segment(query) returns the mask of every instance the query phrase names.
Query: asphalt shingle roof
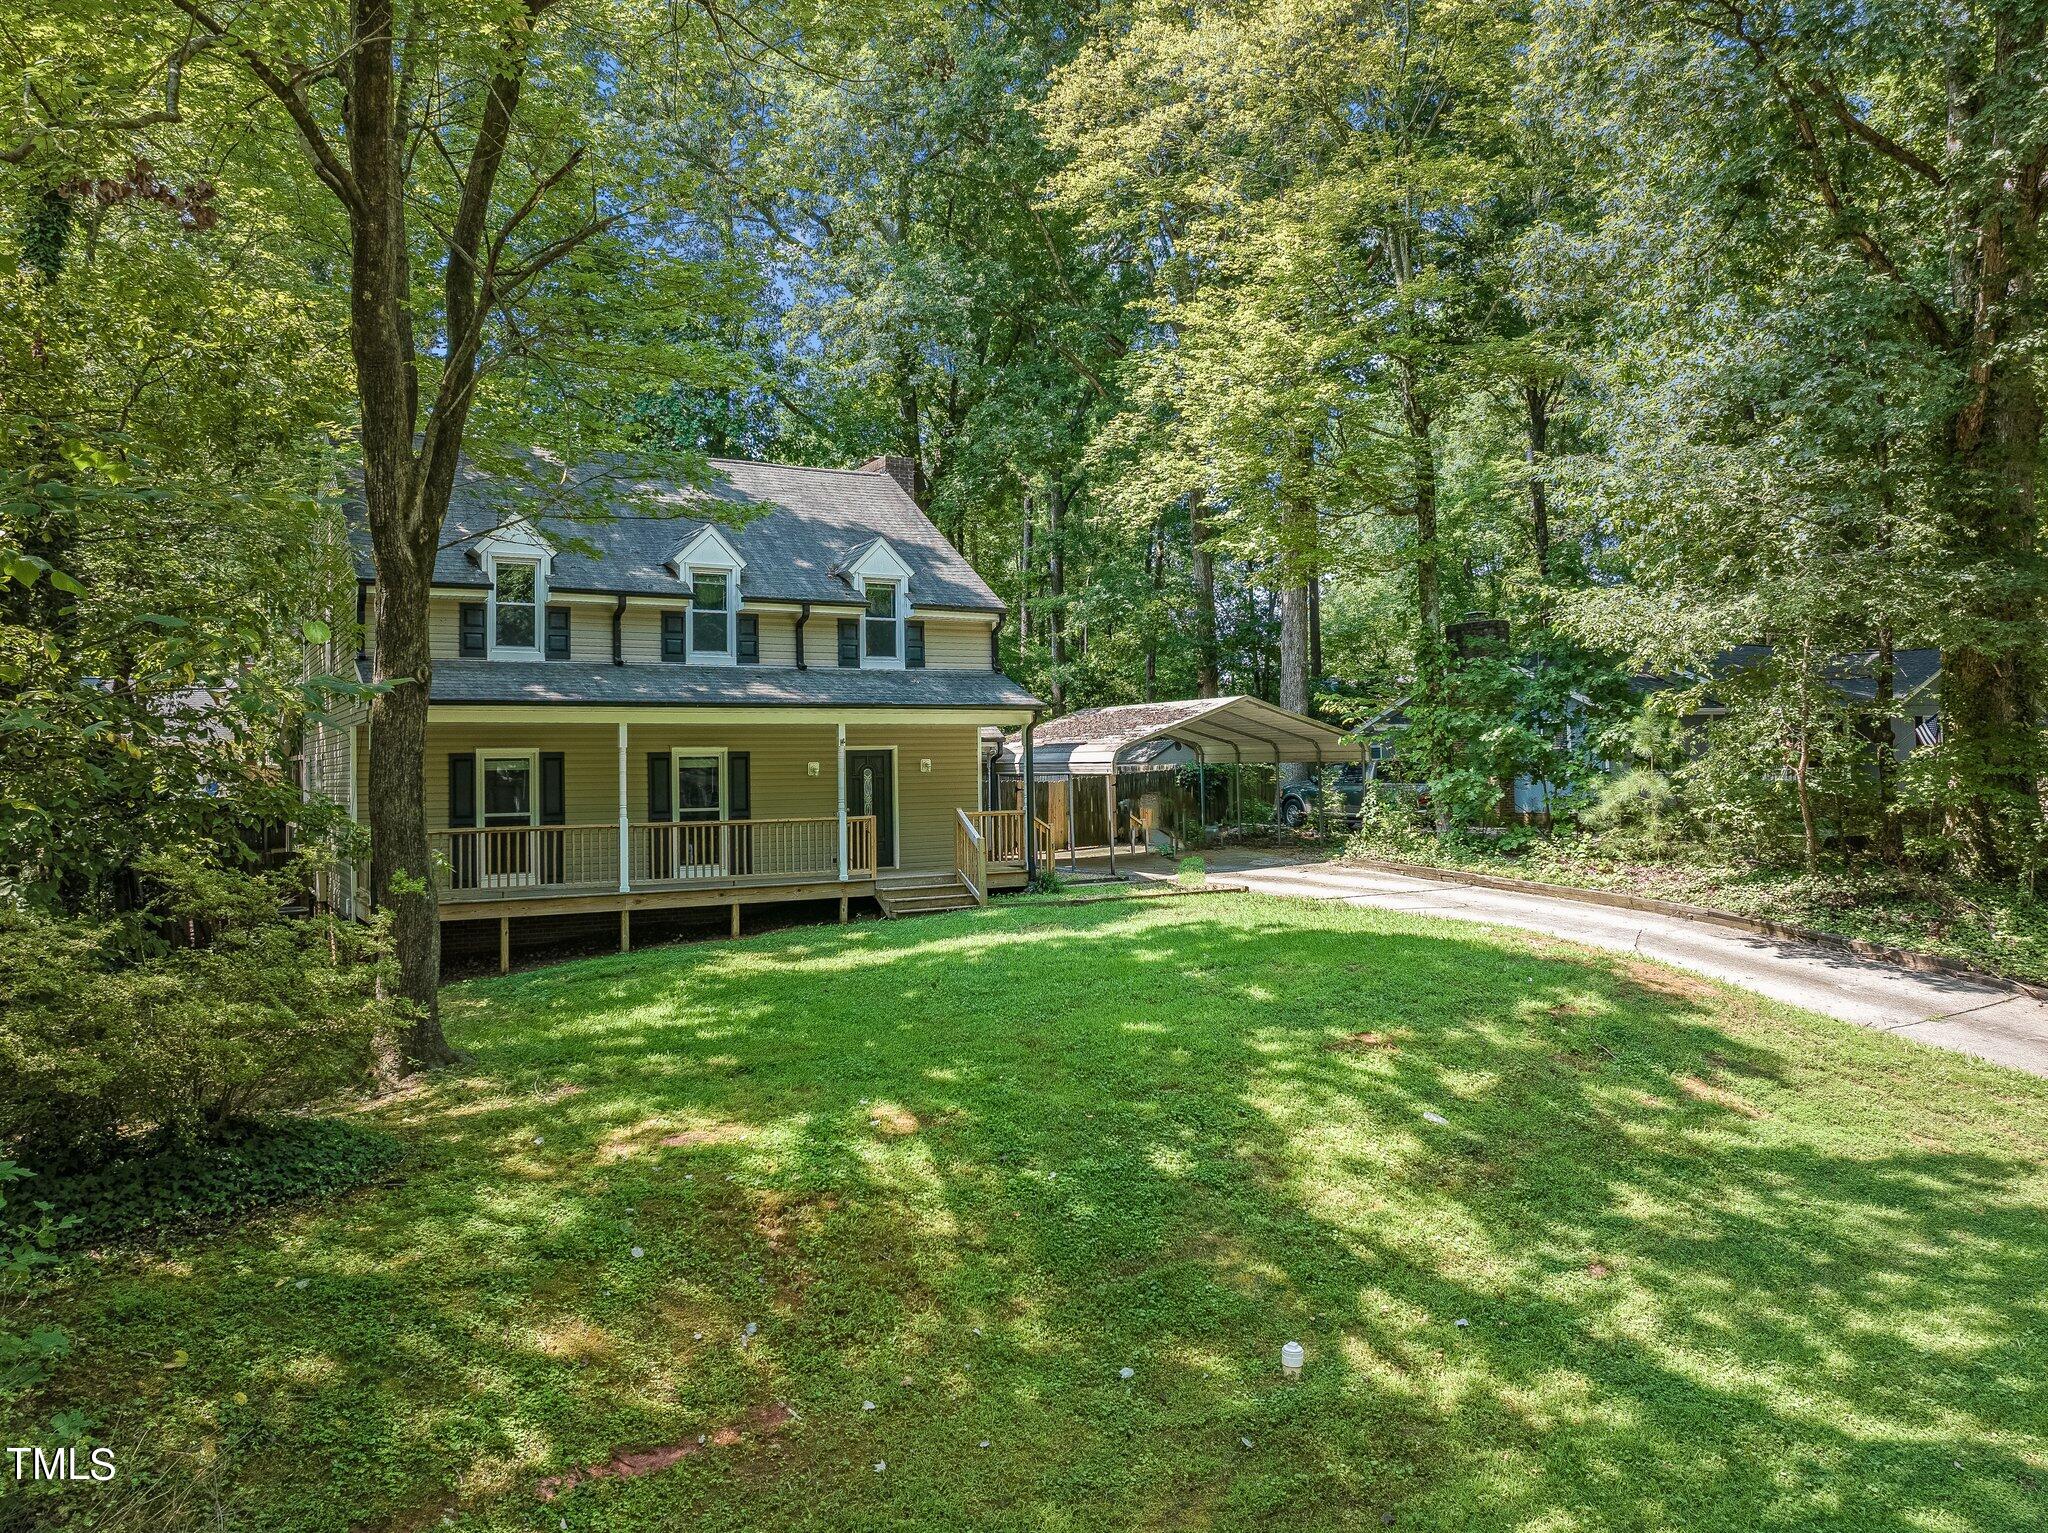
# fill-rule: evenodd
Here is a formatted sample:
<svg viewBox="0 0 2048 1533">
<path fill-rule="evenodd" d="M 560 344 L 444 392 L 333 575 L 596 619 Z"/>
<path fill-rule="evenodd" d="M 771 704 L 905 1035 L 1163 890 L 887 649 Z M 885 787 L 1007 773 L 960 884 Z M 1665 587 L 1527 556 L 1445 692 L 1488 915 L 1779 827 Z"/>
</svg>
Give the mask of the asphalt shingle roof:
<svg viewBox="0 0 2048 1533">
<path fill-rule="evenodd" d="M 831 666 L 806 669 L 744 665 L 723 667 L 671 664 L 616 666 L 606 663 L 441 660 L 434 663 L 430 691 L 431 704 L 577 703 L 631 706 L 787 706 L 1036 708 L 1040 702 L 1004 674 L 978 669 L 881 670 Z"/>
<path fill-rule="evenodd" d="M 702 526 L 715 524 L 745 562 L 741 595 L 761 600 L 855 601 L 858 597 L 839 574 L 875 538 L 885 538 L 912 570 L 909 594 L 913 606 L 998 611 L 1005 606 L 889 474 L 877 471 L 843 470 L 713 459 L 711 480 L 702 489 L 643 476 L 621 460 L 599 459 L 566 471 L 533 457 L 534 474 L 516 479 L 489 475 L 465 463 L 457 474 L 435 567 L 434 584 L 482 588 L 486 579 L 473 553 L 477 540 L 516 516 L 524 516 L 555 548 L 550 586 L 561 591 L 677 595 L 686 589 L 666 563 Z M 372 578 L 374 569 L 358 506 L 350 506 L 358 576 Z"/>
</svg>

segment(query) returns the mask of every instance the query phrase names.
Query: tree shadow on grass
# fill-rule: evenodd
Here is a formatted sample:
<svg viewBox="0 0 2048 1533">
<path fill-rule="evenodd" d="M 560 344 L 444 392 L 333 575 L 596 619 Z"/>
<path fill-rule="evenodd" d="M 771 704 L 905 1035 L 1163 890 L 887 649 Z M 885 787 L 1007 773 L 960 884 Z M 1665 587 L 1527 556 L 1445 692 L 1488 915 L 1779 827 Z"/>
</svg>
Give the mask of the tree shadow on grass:
<svg viewBox="0 0 2048 1533">
<path fill-rule="evenodd" d="M 602 1526 L 1152 1527 L 1551 1526 L 1738 1528 L 1845 1520 L 1978 1529 L 2036 1526 L 2041 1513 L 2044 1202 L 2039 1156 L 1903 1143 L 1939 1121 L 1939 1093 L 1906 1085 L 1846 1123 L 1808 1101 L 1807 1027 L 1749 1020 L 1755 1004 L 1660 972 L 1536 955 L 1516 939 L 1380 915 L 1247 901 L 1224 912 L 1129 905 L 1006 911 L 581 964 L 471 987 L 450 1010 L 481 1075 L 403 1108 L 432 1168 L 382 1202 L 291 1223 L 263 1259 L 312 1273 L 307 1305 L 258 1307 L 215 1259 L 171 1308 L 177 1325 L 233 1330 L 270 1410 L 229 1495 L 320 1511 L 352 1497 L 351 1523 L 383 1528 L 452 1506 L 491 1526 L 528 1527 L 535 1479 L 788 1400 L 800 1421 L 768 1450 L 705 1459 L 570 1497 Z M 1897 1064 L 1897 1043 L 1869 1038 L 1848 1050 L 1876 1080 Z M 2037 1147 L 2048 1113 L 2030 1085 L 2015 1090 L 2015 1120 Z M 1312 1354 L 1300 1385 L 1280 1381 L 1278 1346 L 1296 1337 Z"/>
</svg>

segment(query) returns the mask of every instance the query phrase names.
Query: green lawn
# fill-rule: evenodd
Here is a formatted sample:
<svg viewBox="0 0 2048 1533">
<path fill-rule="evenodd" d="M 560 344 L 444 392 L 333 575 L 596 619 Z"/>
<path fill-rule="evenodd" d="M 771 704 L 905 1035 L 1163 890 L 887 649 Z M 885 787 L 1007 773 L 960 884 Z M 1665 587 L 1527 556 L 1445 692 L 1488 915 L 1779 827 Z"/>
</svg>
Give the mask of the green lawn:
<svg viewBox="0 0 2048 1533">
<path fill-rule="evenodd" d="M 32 1418 L 0 1423 L 0 1441 L 71 1404 L 143 1474 L 63 1502 L 96 1527 L 287 1529 L 1380 1529 L 2040 1529 L 2048 1515 L 2048 1084 L 1532 937 L 1329 905 L 1209 895 L 1070 906 L 1043 903 L 602 958 L 452 988 L 450 1031 L 475 1060 L 465 1073 L 373 1110 L 417 1146 L 403 1180 L 226 1237 L 66 1269 L 46 1312 L 74 1333 L 74 1356 Z M 666 1446 L 668 1466 L 538 1499 L 543 1478 Z M 1284 1383 L 1277 1356 L 1287 1338 L 1307 1345 L 1306 1376 Z"/>
</svg>

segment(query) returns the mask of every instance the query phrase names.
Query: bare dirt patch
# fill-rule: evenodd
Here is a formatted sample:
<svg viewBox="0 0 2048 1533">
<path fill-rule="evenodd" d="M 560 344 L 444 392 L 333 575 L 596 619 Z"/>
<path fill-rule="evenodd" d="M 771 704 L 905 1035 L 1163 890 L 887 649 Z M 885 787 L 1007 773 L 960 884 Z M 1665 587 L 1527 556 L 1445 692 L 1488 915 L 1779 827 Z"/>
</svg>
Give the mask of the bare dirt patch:
<svg viewBox="0 0 2048 1533">
<path fill-rule="evenodd" d="M 1398 1052 L 1398 1043 L 1386 1033 L 1368 1030 L 1352 1033 L 1324 1045 L 1325 1051 L 1345 1053 Z"/>
<path fill-rule="evenodd" d="M 739 1423 L 723 1425 L 697 1437 L 654 1448 L 618 1451 L 607 1461 L 544 1478 L 535 1486 L 538 1499 L 551 1502 L 579 1485 L 605 1479 L 629 1479 L 666 1469 L 709 1449 L 735 1446 L 751 1436 L 772 1436 L 795 1417 L 793 1410 L 779 1402 L 754 1411 Z"/>
<path fill-rule="evenodd" d="M 680 1129 L 672 1119 L 652 1118 L 616 1129 L 607 1134 L 597 1148 L 604 1160 L 618 1161 L 653 1152 L 656 1148 L 677 1148 L 741 1143 L 749 1136 L 744 1124 L 728 1122 L 702 1124 Z"/>
<path fill-rule="evenodd" d="M 1704 980 L 1642 961 L 1628 961 L 1621 965 L 1622 976 L 1632 987 L 1663 999 L 1696 1002 L 1710 999 L 1714 993 L 1711 986 Z"/>
<path fill-rule="evenodd" d="M 893 1104 L 880 1104 L 869 1107 L 868 1113 L 870 1125 L 884 1138 L 902 1137 L 916 1133 L 921 1126 L 918 1119 L 907 1110 Z"/>
</svg>

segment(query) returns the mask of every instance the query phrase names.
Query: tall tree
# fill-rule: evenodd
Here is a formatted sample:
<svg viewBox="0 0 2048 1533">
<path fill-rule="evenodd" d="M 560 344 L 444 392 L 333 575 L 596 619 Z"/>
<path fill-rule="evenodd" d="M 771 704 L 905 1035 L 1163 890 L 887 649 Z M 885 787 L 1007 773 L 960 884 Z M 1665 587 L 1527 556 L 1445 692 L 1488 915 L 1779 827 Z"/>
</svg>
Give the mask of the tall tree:
<svg viewBox="0 0 2048 1533">
<path fill-rule="evenodd" d="M 426 608 L 443 516 L 465 452 L 489 461 L 491 442 L 546 434 L 565 447 L 590 443 L 595 423 L 569 413 L 538 418 L 527 385 L 608 296 L 630 298 L 630 312 L 657 321 L 681 296 L 663 277 L 684 263 L 653 261 L 630 283 L 631 251 L 684 241 L 690 187 L 669 147 L 714 73 L 737 54 L 775 59 L 802 18 L 752 11 L 743 21 L 710 4 L 670 13 L 586 0 L 494 0 L 483 7 L 440 0 L 353 0 L 342 16 L 323 6 L 215 7 L 210 0 L 167 0 L 166 44 L 187 49 L 186 98 L 204 78 L 218 112 L 237 108 L 252 88 L 292 137 L 272 140 L 286 174 L 302 171 L 328 197 L 345 266 L 362 502 L 378 580 L 374 654 L 378 682 L 368 798 L 374 895 L 391 909 L 403 991 L 415 1010 L 405 1052 L 420 1066 L 451 1058 L 437 1015 L 439 937 L 424 814 L 424 744 L 431 674 Z"/>
<path fill-rule="evenodd" d="M 1672 4 L 1549 4 L 1541 7 L 1537 75 L 1549 84 L 1558 119 L 1607 168 L 1609 227 L 1646 251 L 1627 274 L 1641 285 L 1692 286 L 1679 262 L 1705 250 L 1707 230 L 1741 258 L 1705 267 L 1728 275 L 1727 296 L 1760 278 L 1780 287 L 1824 267 L 1838 298 L 1822 306 L 1839 326 L 1826 340 L 1833 355 L 1885 354 L 1916 418 L 1887 410 L 1890 471 L 1925 508 L 1923 564 L 1938 588 L 1921 616 L 1943 648 L 1941 786 L 1963 869 L 1994 875 L 2037 866 L 2041 843 L 2042 569 L 2036 500 L 2042 433 L 2041 212 L 2048 189 L 2048 118 L 2038 108 L 2048 69 L 2048 13 L 2029 0 L 1943 5 L 1672 0 Z"/>
</svg>

